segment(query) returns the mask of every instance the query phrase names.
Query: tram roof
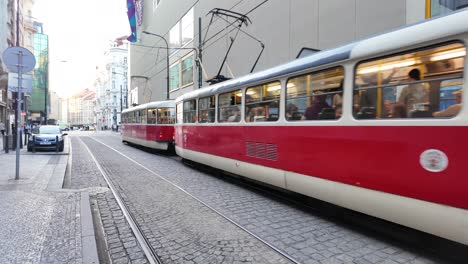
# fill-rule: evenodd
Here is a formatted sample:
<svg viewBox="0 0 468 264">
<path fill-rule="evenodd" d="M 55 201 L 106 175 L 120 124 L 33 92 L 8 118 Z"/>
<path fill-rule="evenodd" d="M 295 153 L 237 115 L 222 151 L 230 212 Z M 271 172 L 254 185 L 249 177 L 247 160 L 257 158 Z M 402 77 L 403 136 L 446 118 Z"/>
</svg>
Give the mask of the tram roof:
<svg viewBox="0 0 468 264">
<path fill-rule="evenodd" d="M 433 40 L 441 39 L 468 31 L 468 8 L 466 8 L 447 15 L 404 26 L 385 33 L 382 33 L 335 48 L 326 50 L 267 69 L 255 73 L 249 74 L 217 84 L 192 91 L 178 97 L 175 102 L 196 98 L 208 96 L 220 93 L 232 91 L 233 88 L 251 85 L 263 80 L 267 80 L 303 70 L 350 59 L 357 59 L 380 55 L 393 51 L 401 47 L 408 47 Z"/>
<path fill-rule="evenodd" d="M 165 101 L 159 101 L 151 102 L 139 105 L 138 106 L 123 110 L 122 113 L 124 113 L 151 108 L 171 107 L 175 107 L 175 101 L 173 100 L 167 100 Z"/>
</svg>

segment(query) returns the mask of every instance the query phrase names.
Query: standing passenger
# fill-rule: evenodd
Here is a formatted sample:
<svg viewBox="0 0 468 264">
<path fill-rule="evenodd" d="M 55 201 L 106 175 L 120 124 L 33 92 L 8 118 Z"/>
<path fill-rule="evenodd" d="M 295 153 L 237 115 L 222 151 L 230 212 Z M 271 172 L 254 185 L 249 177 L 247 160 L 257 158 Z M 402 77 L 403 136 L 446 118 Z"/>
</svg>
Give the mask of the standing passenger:
<svg viewBox="0 0 468 264">
<path fill-rule="evenodd" d="M 428 93 L 426 87 L 421 83 L 412 83 L 402 89 L 398 102 L 402 104 L 406 105 L 406 109 L 408 116 L 410 113 L 410 111 L 415 110 L 417 104 L 427 103 L 429 99 Z M 409 81 L 420 81 L 420 71 L 417 69 L 413 69 L 408 73 Z"/>
</svg>

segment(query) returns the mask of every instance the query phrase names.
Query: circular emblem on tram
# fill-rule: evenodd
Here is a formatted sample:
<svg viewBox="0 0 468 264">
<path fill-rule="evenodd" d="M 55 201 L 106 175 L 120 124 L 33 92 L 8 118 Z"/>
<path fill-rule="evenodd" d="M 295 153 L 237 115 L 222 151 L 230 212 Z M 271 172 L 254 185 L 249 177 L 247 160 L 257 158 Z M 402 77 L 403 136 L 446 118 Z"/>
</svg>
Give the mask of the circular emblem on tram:
<svg viewBox="0 0 468 264">
<path fill-rule="evenodd" d="M 440 172 L 446 169 L 448 165 L 448 158 L 445 153 L 439 150 L 435 149 L 429 149 L 425 151 L 420 155 L 420 163 L 422 167 L 428 171 L 433 172 Z"/>
</svg>

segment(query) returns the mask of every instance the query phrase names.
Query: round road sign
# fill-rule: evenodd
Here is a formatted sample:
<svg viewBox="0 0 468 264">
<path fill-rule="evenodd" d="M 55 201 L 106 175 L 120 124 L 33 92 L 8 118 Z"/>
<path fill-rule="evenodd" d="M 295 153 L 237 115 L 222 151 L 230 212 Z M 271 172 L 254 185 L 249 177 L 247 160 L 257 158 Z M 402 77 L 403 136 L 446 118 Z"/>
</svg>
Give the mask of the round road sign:
<svg viewBox="0 0 468 264">
<path fill-rule="evenodd" d="M 20 68 L 22 73 L 26 73 L 31 71 L 34 69 L 36 62 L 34 55 L 27 49 L 22 47 L 10 47 L 5 50 L 2 55 L 4 63 L 11 72 L 18 73 Z M 21 66 L 19 64 L 21 56 Z"/>
</svg>

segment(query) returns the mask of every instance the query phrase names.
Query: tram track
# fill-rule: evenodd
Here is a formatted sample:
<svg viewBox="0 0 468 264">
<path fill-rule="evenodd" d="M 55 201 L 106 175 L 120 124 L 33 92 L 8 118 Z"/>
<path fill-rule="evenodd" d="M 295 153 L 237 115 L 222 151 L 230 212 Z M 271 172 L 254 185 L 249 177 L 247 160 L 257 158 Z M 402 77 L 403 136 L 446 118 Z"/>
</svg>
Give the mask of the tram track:
<svg viewBox="0 0 468 264">
<path fill-rule="evenodd" d="M 151 245 L 151 244 L 144 234 L 143 229 L 138 223 L 135 216 L 131 212 L 125 202 L 120 192 L 124 190 L 118 190 L 119 186 L 113 183 L 110 173 L 100 163 L 87 145 L 83 142 L 86 148 L 96 165 L 108 184 L 117 201 L 119 206 L 124 214 L 125 217 L 129 223 L 132 230 L 135 234 L 138 241 L 142 247 L 150 263 L 155 263 L 159 264 L 163 263 L 157 254 L 157 252 Z M 101 141 L 94 138 L 88 137 L 101 144 L 122 156 L 138 166 L 176 188 L 180 191 L 232 224 L 269 248 L 287 260 L 291 263 L 300 264 L 295 258 L 275 246 L 251 231 L 234 220 L 198 198 L 183 188 L 162 176 L 135 160 L 116 149 Z"/>
<path fill-rule="evenodd" d="M 124 202 L 119 192 L 116 188 L 108 174 L 103 168 L 87 145 L 78 137 L 81 142 L 88 152 L 100 172 L 107 183 L 118 204 L 120 208 L 131 228 L 138 242 L 143 250 L 148 261 L 152 264 L 162 264 L 162 262 L 154 249 L 150 244 L 148 240 L 144 235 L 142 230 L 136 221 L 135 218 Z"/>
<path fill-rule="evenodd" d="M 344 217 L 340 211 L 337 216 L 333 208 L 326 213 L 322 212 L 331 209 L 325 208 L 313 206 L 311 210 L 299 209 L 299 210 L 312 215 L 305 215 L 299 212 L 293 219 L 288 215 L 295 214 L 296 209 L 288 210 L 287 216 L 282 214 L 285 212 L 285 207 L 304 208 L 302 200 L 289 199 L 288 195 L 281 195 L 277 198 L 278 192 L 274 190 L 268 194 L 263 190 L 256 190 L 252 188 L 250 180 L 238 180 L 226 175 L 213 175 L 212 171 L 199 170 L 197 165 L 197 170 L 187 169 L 178 169 L 186 176 L 181 176 L 159 166 L 165 166 L 166 163 L 173 164 L 169 166 L 177 166 L 174 162 L 180 160 L 175 160 L 171 157 L 158 158 L 154 159 L 147 155 L 152 152 L 141 152 L 135 148 L 129 148 L 123 145 L 119 144 L 120 138 L 116 137 L 112 140 L 103 140 L 105 145 L 111 145 L 118 144 L 115 149 L 138 160 L 148 172 L 149 171 L 154 175 L 159 175 L 168 173 L 166 177 L 175 183 L 183 189 L 197 197 L 218 211 L 230 218 L 233 218 L 235 223 L 241 223 L 241 226 L 246 226 L 248 230 L 262 238 L 269 240 L 268 243 L 275 245 L 287 254 L 298 260 L 296 263 L 306 263 L 309 258 L 318 259 L 310 253 L 302 254 L 298 254 L 294 250 L 296 243 L 285 246 L 284 228 L 273 230 L 277 225 L 275 220 L 280 217 L 279 221 L 283 221 L 281 227 L 285 220 L 296 219 L 303 223 L 314 224 L 311 228 L 315 230 L 304 236 L 305 239 L 318 238 L 316 241 L 321 241 L 323 235 L 334 238 L 333 243 L 337 243 L 337 248 L 331 251 L 338 252 L 338 256 L 343 255 L 350 254 L 356 259 L 361 259 L 360 252 L 368 252 L 369 248 L 376 249 L 375 253 L 371 254 L 371 258 L 379 258 L 376 256 L 382 256 L 389 252 L 398 252 L 404 256 L 410 257 L 420 261 L 420 263 L 467 263 L 462 261 L 445 256 L 442 257 L 437 254 L 427 252 L 429 247 L 425 248 L 425 245 L 438 247 L 437 242 L 433 240 L 429 241 L 422 240 L 409 235 L 409 244 L 407 240 L 398 238 L 398 236 L 408 236 L 407 232 L 389 236 L 373 229 L 368 227 L 374 224 L 380 228 L 380 225 L 387 226 L 395 226 L 379 219 L 370 221 L 365 220 L 361 215 L 357 215 L 354 211 Z M 253 210 L 250 216 L 254 216 L 255 222 L 250 221 L 247 217 L 249 217 L 248 212 L 252 206 L 267 206 L 272 203 L 270 201 L 262 202 L 260 201 L 269 199 L 279 201 L 282 206 L 271 208 L 275 212 L 269 213 L 261 209 L 267 207 L 259 207 L 255 213 Z M 373 245 L 367 246 L 361 250 L 355 247 L 356 243 L 360 244 L 369 242 L 373 243 L 377 242 L 380 249 Z M 316 250 L 323 250 L 322 242 L 315 245 L 311 243 L 309 252 Z M 232 211 L 232 202 L 247 205 L 246 210 L 238 208 Z M 274 225 L 268 230 L 256 224 L 265 221 Z M 293 223 L 289 232 L 293 234 L 297 231 L 302 229 L 300 226 Z M 333 257 L 330 252 L 324 254 L 320 252 L 328 261 Z M 259 198 L 254 195 L 248 193 L 259 193 L 266 199 Z M 228 196 L 227 203 L 223 201 L 219 195 Z M 396 259 L 403 264 L 402 259 L 395 258 L 389 253 L 389 259 Z M 339 240 L 353 242 L 351 243 L 338 243 Z M 357 252 L 347 251 L 351 248 L 355 248 Z M 231 188 L 227 185 L 237 185 L 238 187 Z M 340 234 L 350 234 L 342 238 Z M 328 232 L 336 233 L 328 236 Z M 330 246 L 327 241 L 324 245 Z M 308 226 L 304 231 L 310 230 Z M 208 172 L 209 176 L 202 172 Z M 387 232 L 393 232 L 393 228 Z M 271 190 L 267 186 L 266 190 Z M 208 188 L 209 192 L 204 192 Z M 423 242 L 421 246 L 417 244 Z M 200 173 L 204 175 L 196 175 Z M 300 221 L 297 217 L 301 217 Z M 287 199 L 282 199 L 286 196 Z"/>
</svg>

